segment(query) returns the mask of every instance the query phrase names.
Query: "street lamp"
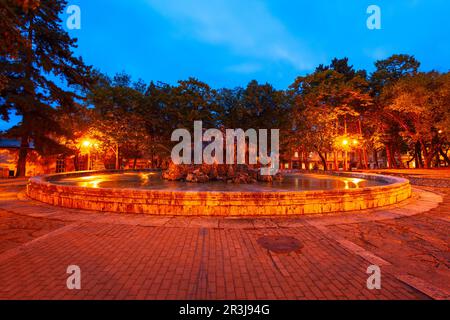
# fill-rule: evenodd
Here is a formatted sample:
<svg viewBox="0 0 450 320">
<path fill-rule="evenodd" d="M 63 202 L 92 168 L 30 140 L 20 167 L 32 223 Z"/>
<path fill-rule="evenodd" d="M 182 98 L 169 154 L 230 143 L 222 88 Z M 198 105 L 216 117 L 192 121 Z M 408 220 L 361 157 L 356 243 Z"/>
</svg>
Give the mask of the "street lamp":
<svg viewBox="0 0 450 320">
<path fill-rule="evenodd" d="M 87 168 L 88 172 L 90 169 L 91 155 L 91 151 L 90 149 L 92 145 L 91 141 L 87 140 L 85 140 L 82 142 L 82 146 L 86 148 L 88 151 Z"/>
<path fill-rule="evenodd" d="M 343 151 L 344 155 L 344 171 L 347 171 L 349 166 L 349 157 L 348 153 L 359 146 L 361 144 L 362 140 L 360 137 L 348 135 L 344 135 L 339 137 L 338 137 L 335 142 L 335 146 L 338 150 Z"/>
<path fill-rule="evenodd" d="M 348 169 L 348 152 L 347 148 L 349 144 L 349 143 L 348 139 L 344 138 L 342 141 L 342 144 L 344 148 L 344 171 L 347 171 Z"/>
<path fill-rule="evenodd" d="M 359 144 L 359 141 L 356 139 L 351 139 L 351 140 L 347 137 L 344 136 L 341 141 L 342 148 L 344 149 L 344 171 L 347 171 L 348 169 L 348 152 L 350 148 L 355 147 Z"/>
</svg>

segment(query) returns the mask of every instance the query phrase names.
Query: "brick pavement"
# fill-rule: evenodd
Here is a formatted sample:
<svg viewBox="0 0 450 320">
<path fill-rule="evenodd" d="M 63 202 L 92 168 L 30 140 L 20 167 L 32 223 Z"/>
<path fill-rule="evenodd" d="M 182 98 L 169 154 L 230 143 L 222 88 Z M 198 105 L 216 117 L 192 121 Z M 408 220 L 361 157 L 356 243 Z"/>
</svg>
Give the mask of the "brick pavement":
<svg viewBox="0 0 450 320">
<path fill-rule="evenodd" d="M 350 214 L 327 217 L 301 217 L 290 219 L 241 219 L 145 217 L 133 215 L 106 214 L 56 208 L 25 199 L 22 193 L 23 183 L 0 183 L 0 299 L 413 299 L 448 298 L 450 283 L 448 247 L 450 193 L 445 190 L 437 190 L 441 196 L 416 190 L 416 197 L 405 204 L 409 209 L 398 207 L 355 214 Z M 287 236 L 297 238 L 301 245 L 300 249 L 287 253 L 276 253 L 262 247 L 257 241 L 263 236 Z M 373 263 L 372 259 L 387 262 L 382 267 L 382 289 L 373 291 L 366 289 L 367 267 Z M 66 289 L 66 267 L 73 264 L 80 266 L 82 275 L 80 292 Z M 420 207 L 427 212 L 420 213 Z"/>
</svg>

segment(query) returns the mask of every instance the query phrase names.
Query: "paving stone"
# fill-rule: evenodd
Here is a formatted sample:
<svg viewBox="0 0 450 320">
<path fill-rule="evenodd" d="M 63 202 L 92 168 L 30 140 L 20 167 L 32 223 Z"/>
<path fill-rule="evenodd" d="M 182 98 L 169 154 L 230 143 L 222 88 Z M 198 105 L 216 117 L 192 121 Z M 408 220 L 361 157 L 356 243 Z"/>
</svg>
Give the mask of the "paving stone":
<svg viewBox="0 0 450 320">
<path fill-rule="evenodd" d="M 0 183 L 0 299 L 261 299 L 412 299 L 447 298 L 450 281 L 449 260 L 450 224 L 444 220 L 449 217 L 450 191 L 444 188 L 418 189 L 416 198 L 402 208 L 366 211 L 362 214 L 322 217 L 232 219 L 228 218 L 135 216 L 70 210 L 44 205 L 25 199 L 17 200 L 17 194 L 23 191 L 24 184 Z M 269 239 L 293 239 L 301 245 L 294 250 L 269 250 L 257 242 L 262 237 Z M 377 261 L 382 265 L 382 290 L 367 290 L 367 267 Z M 82 290 L 67 290 L 67 265 L 79 265 L 82 272 Z M 420 205 L 420 195 L 427 199 L 426 205 Z M 411 206 L 415 214 L 410 214 L 407 205 Z"/>
</svg>

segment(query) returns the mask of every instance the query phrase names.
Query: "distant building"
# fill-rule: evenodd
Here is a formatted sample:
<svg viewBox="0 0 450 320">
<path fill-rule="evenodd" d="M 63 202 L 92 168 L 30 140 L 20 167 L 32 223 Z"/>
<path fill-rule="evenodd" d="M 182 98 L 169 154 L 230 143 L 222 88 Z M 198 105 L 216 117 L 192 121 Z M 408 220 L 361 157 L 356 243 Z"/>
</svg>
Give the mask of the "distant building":
<svg viewBox="0 0 450 320">
<path fill-rule="evenodd" d="M 40 156 L 34 149 L 34 144 L 30 143 L 26 167 L 26 176 L 31 176 L 76 171 L 115 169 L 115 158 L 110 154 L 102 156 L 95 150 L 91 148 L 82 148 L 72 155 L 58 155 Z M 16 139 L 0 138 L 0 178 L 9 178 L 15 176 L 17 169 L 18 156 L 20 148 L 20 140 Z M 126 169 L 134 168 L 138 169 L 151 168 L 152 161 L 145 159 L 136 159 L 136 162 L 130 160 L 122 162 L 121 168 Z"/>
<path fill-rule="evenodd" d="M 74 163 L 72 157 L 58 156 L 58 155 L 42 157 L 34 150 L 34 144 L 30 143 L 29 151 L 27 159 L 26 172 L 26 176 L 31 176 L 70 171 L 74 171 Z M 12 139 L 0 138 L 0 177 L 3 178 L 14 177 L 17 169 L 17 164 L 20 145 L 20 139 Z"/>
<path fill-rule="evenodd" d="M 282 169 L 289 170 L 323 170 L 336 171 L 343 170 L 345 161 L 345 152 L 341 151 L 327 153 L 325 156 L 327 165 L 327 168 L 323 168 L 323 163 L 317 152 L 307 152 L 295 151 L 291 157 L 284 157 L 280 164 Z M 367 165 L 369 169 L 386 168 L 387 164 L 385 157 L 379 152 L 376 158 L 370 152 L 367 156 Z M 363 162 L 363 155 L 357 151 L 348 152 L 347 157 L 348 165 L 350 169 L 361 169 L 364 167 Z"/>
</svg>

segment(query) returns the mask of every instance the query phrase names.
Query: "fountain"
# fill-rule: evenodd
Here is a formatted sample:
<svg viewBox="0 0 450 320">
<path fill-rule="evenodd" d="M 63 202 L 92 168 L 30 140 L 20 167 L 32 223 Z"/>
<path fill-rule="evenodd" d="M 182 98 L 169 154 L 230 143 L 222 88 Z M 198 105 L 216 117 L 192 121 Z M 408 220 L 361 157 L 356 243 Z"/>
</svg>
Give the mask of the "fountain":
<svg viewBox="0 0 450 320">
<path fill-rule="evenodd" d="M 290 172 L 275 177 L 259 176 L 256 170 L 240 167 L 225 166 L 213 167 L 178 166 L 172 167 L 166 172 L 149 170 L 145 171 L 98 171 L 66 173 L 31 178 L 27 186 L 27 195 L 31 198 L 42 202 L 61 207 L 112 212 L 160 215 L 213 216 L 291 216 L 307 214 L 322 214 L 360 210 L 382 207 L 402 202 L 411 196 L 411 187 L 408 180 L 396 177 L 371 174 L 338 172 L 323 174 L 313 174 Z"/>
</svg>

